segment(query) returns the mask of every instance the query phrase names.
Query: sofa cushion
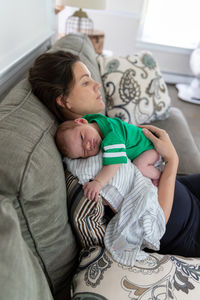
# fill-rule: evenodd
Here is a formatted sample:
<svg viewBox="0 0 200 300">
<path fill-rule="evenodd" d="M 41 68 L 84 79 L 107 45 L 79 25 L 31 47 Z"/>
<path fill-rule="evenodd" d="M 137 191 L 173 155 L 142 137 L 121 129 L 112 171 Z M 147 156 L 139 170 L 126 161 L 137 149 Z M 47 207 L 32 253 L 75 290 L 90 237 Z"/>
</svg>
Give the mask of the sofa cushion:
<svg viewBox="0 0 200 300">
<path fill-rule="evenodd" d="M 73 280 L 73 300 L 84 299 L 120 300 L 139 299 L 175 299 L 179 300 L 198 299 L 200 294 L 200 286 L 199 282 L 200 274 L 200 259 L 188 258 L 166 255 L 161 255 L 153 253 L 149 255 L 149 257 L 143 261 L 136 263 L 134 267 L 126 267 L 119 264 L 113 260 L 108 251 L 100 247 L 92 247 L 89 249 L 83 250 L 80 257 L 80 264 L 76 274 Z"/>
<path fill-rule="evenodd" d="M 2 196 L 7 197 L 16 210 L 20 223 L 23 238 L 38 260 L 46 276 L 50 286 L 53 292 L 58 290 L 63 283 L 67 284 L 71 279 L 78 249 L 69 224 L 68 219 L 66 203 L 66 190 L 63 166 L 61 156 L 56 147 L 54 139 L 54 135 L 57 125 L 55 118 L 41 102 L 31 93 L 31 89 L 27 79 L 18 84 L 0 104 L 0 138 L 1 142 L 0 153 L 0 189 Z"/>
<path fill-rule="evenodd" d="M 200 152 L 195 142 L 187 122 L 182 112 L 178 108 L 172 107 L 170 109 L 169 118 L 165 120 L 152 122 L 152 124 L 166 130 L 170 137 L 173 143 L 178 154 L 179 158 L 178 174 L 180 175 L 195 174 L 200 172 Z"/>
<path fill-rule="evenodd" d="M 125 121 L 136 125 L 146 122 L 150 122 L 159 119 L 164 119 L 168 117 L 168 112 L 170 104 L 170 96 L 169 98 L 167 87 L 160 72 L 158 65 L 152 56 L 151 53 L 143 51 L 135 55 L 130 55 L 126 57 L 105 57 L 101 54 L 98 58 L 99 65 L 106 96 L 106 112 L 109 117 L 118 117 Z"/>
<path fill-rule="evenodd" d="M 1 268 L 0 275 L 0 298 L 3 300 L 8 300 L 12 299 L 19 300 L 39 300 L 43 299 L 48 300 L 53 300 L 53 298 L 44 274 L 36 258 L 25 242 L 22 236 L 18 217 L 12 203 L 9 198 L 2 195 L 0 195 L 0 245 L 0 264 Z"/>
<path fill-rule="evenodd" d="M 69 34 L 56 42 L 51 49 L 50 52 L 59 51 L 57 50 L 69 51 L 79 56 L 81 60 L 87 67 L 91 73 L 91 75 L 93 79 L 101 84 L 101 89 L 100 89 L 103 101 L 105 102 L 105 95 L 101 78 L 98 66 L 96 59 L 96 54 L 94 50 L 94 48 L 88 36 L 81 33 L 78 33 L 74 34 Z M 105 114 L 105 111 L 101 112 Z"/>
</svg>

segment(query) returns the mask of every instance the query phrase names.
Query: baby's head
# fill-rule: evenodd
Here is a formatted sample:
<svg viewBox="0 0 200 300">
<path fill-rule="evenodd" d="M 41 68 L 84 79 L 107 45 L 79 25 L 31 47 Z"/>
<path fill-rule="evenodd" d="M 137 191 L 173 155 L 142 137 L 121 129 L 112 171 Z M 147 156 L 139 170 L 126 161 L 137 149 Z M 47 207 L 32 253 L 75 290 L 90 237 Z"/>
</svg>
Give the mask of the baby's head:
<svg viewBox="0 0 200 300">
<path fill-rule="evenodd" d="M 77 119 L 63 122 L 58 128 L 56 134 L 56 143 L 58 148 L 62 155 L 71 158 L 86 158 L 92 156 L 97 155 L 100 149 L 102 139 L 98 129 L 98 124 L 94 123 L 89 124 L 87 120 L 82 118 Z"/>
</svg>

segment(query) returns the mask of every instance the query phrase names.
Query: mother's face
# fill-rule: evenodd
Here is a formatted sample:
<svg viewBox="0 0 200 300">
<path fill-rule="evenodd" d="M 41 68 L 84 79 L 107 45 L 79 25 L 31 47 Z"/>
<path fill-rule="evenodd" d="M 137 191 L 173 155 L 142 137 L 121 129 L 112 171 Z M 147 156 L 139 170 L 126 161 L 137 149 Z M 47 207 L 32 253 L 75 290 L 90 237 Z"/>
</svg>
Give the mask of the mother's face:
<svg viewBox="0 0 200 300">
<path fill-rule="evenodd" d="M 89 71 L 85 65 L 79 61 L 74 64 L 73 68 L 74 78 L 75 79 L 74 84 L 68 96 L 63 103 L 63 108 L 67 108 L 70 111 L 78 115 L 82 116 L 86 114 L 94 113 L 98 113 L 104 109 L 105 105 L 103 101 L 102 102 L 102 97 L 99 89 L 100 89 L 101 85 L 97 82 L 92 79 Z"/>
</svg>

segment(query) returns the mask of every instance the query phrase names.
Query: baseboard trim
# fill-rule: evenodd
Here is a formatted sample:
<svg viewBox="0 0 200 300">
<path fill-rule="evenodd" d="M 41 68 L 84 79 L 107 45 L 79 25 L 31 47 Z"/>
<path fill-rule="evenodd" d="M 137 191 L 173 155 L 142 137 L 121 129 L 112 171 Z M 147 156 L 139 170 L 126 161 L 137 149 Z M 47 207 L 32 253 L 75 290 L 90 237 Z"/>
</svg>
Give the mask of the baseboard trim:
<svg viewBox="0 0 200 300">
<path fill-rule="evenodd" d="M 194 77 L 181 74 L 176 74 L 172 73 L 162 72 L 163 78 L 166 83 L 175 84 L 179 83 L 190 84 L 191 82 L 194 78 Z"/>
</svg>

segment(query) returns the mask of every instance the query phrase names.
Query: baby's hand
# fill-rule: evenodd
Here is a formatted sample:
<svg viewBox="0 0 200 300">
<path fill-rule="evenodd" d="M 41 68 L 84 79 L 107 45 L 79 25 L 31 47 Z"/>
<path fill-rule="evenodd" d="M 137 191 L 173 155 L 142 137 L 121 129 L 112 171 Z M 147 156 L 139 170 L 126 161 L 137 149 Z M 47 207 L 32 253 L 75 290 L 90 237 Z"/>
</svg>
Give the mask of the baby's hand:
<svg viewBox="0 0 200 300">
<path fill-rule="evenodd" d="M 84 192 L 84 196 L 91 200 L 95 200 L 93 201 L 97 202 L 100 190 L 101 190 L 102 184 L 101 186 L 100 182 L 94 180 L 89 182 L 88 182 L 84 184 L 83 188 Z"/>
</svg>

